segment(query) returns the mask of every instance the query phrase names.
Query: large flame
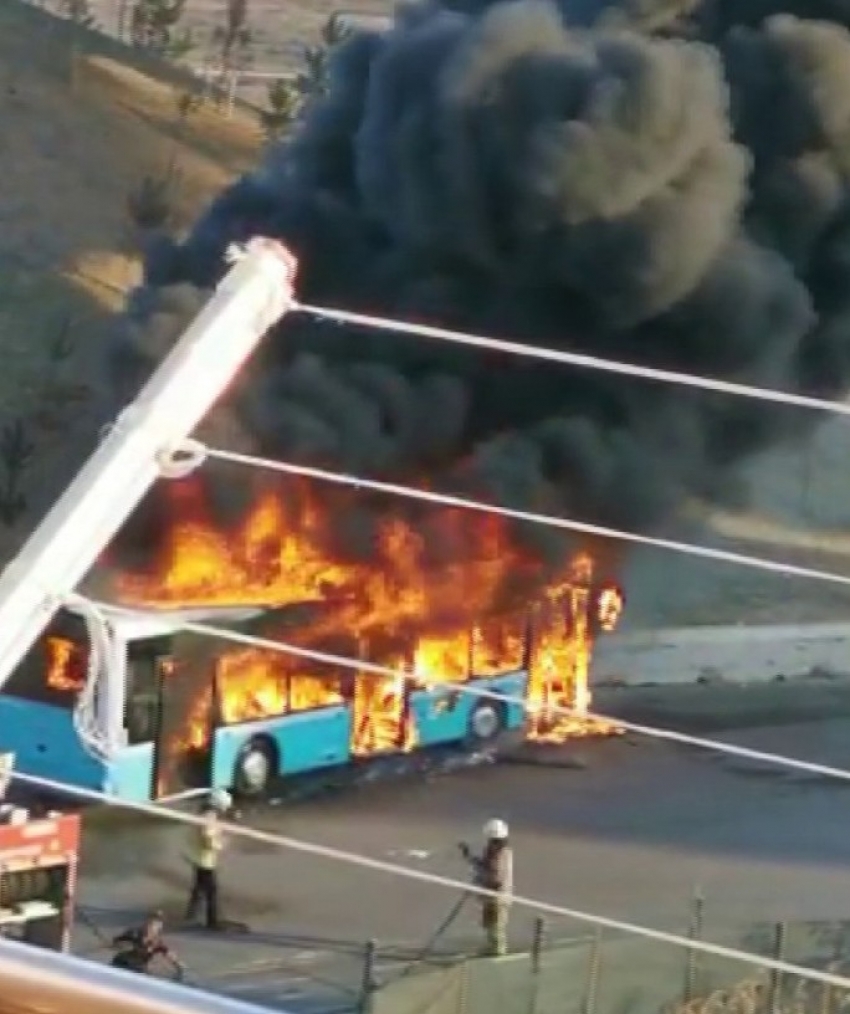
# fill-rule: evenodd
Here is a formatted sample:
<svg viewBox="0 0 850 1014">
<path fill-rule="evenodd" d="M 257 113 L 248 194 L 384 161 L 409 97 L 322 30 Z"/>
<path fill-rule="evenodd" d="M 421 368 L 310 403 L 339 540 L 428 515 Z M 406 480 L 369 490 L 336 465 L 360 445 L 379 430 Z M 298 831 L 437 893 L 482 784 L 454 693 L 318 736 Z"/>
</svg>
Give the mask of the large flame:
<svg viewBox="0 0 850 1014">
<path fill-rule="evenodd" d="M 358 755 L 411 748 L 417 742 L 409 711 L 409 693 L 413 688 L 508 672 L 529 665 L 529 736 L 550 740 L 602 730 L 583 717 L 590 703 L 588 676 L 595 632 L 614 628 L 623 604 L 617 588 L 595 586 L 594 560 L 583 552 L 555 574 L 520 546 L 504 518 L 443 509 L 413 521 L 394 516 L 370 521 L 366 544 L 355 558 L 342 550 L 339 532 L 350 520 L 350 500 L 322 501 L 307 483 L 261 493 L 242 521 L 228 529 L 214 524 L 201 486 L 191 480 L 170 487 L 172 523 L 152 564 L 144 571 L 119 574 L 114 591 L 122 603 L 151 608 L 252 605 L 277 608 L 311 603 L 296 625 L 263 633 L 300 646 L 363 660 L 404 675 L 357 673 L 282 653 L 247 647 L 224 649 L 215 662 L 219 718 L 227 724 L 351 700 L 354 714 L 352 749 Z M 203 744 L 209 703 L 199 702 L 189 721 L 188 743 Z M 561 711 L 566 706 L 576 712 L 566 719 Z"/>
</svg>

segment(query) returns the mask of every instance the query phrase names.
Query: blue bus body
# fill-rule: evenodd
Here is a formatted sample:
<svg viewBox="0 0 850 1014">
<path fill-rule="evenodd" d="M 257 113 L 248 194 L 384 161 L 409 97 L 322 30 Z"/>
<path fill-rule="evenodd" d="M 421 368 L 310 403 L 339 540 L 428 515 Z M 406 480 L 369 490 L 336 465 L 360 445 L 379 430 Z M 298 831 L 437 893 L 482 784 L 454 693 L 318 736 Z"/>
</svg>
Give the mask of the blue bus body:
<svg viewBox="0 0 850 1014">
<path fill-rule="evenodd" d="M 432 689 L 414 691 L 412 695 L 412 708 L 419 744 L 424 747 L 463 742 L 469 735 L 473 710 L 486 698 L 458 692 L 439 685 Z M 527 685 L 527 674 L 523 669 L 510 674 L 469 680 L 471 686 L 482 691 L 525 700 Z M 507 703 L 503 706 L 499 704 L 503 713 L 502 730 L 511 731 L 522 728 L 525 722 L 525 709 L 523 703 Z"/>
<path fill-rule="evenodd" d="M 263 719 L 215 729 L 213 735 L 211 784 L 215 788 L 232 788 L 238 760 L 248 743 L 261 740 L 271 744 L 277 761 L 276 776 L 301 774 L 342 765 L 351 759 L 350 749 L 352 726 L 351 706 L 343 704 L 298 713 Z"/>
<path fill-rule="evenodd" d="M 148 802 L 153 796 L 154 746 L 153 742 L 124 746 L 109 760 L 94 757 L 84 748 L 74 722 L 72 709 L 58 705 L 21 699 L 8 695 L 0 695 L 0 750 L 14 752 L 16 759 L 16 769 L 23 773 L 113 795 L 134 802 Z"/>
<path fill-rule="evenodd" d="M 96 723 L 102 728 L 104 749 L 87 748 L 75 719 L 79 688 L 45 689 L 46 656 L 41 648 L 31 653 L 27 682 L 0 696 L 0 751 L 14 752 L 18 771 L 135 801 L 180 796 L 220 787 L 247 791 L 252 784 L 239 776 L 252 750 L 268 762 L 269 777 L 291 776 L 346 765 L 367 752 L 357 748 L 355 694 L 346 690 L 337 703 L 227 725 L 211 704 L 209 724 L 202 748 L 185 747 L 178 765 L 167 755 L 186 722 L 186 711 L 169 695 L 176 684 L 163 677 L 159 661 L 170 657 L 169 624 L 176 632 L 184 620 L 204 618 L 184 612 L 117 622 L 112 635 L 119 640 L 114 656 L 125 671 L 109 670 L 105 684 L 98 689 Z M 412 729 L 415 749 L 493 738 L 524 726 L 528 673 L 524 667 L 508 673 L 464 680 L 472 688 L 517 699 L 511 704 L 461 692 L 444 683 L 424 688 L 411 679 L 405 683 L 405 707 L 398 720 L 398 742 L 379 752 L 386 754 L 407 749 L 404 730 Z M 191 694 L 210 691 L 210 700 L 216 699 L 215 665 L 210 663 L 196 667 L 199 681 Z M 347 675 L 350 681 L 375 677 Z"/>
<path fill-rule="evenodd" d="M 213 787 L 232 788 L 240 757 L 251 743 L 262 742 L 270 745 L 275 777 L 299 774 L 340 766 L 353 761 L 356 756 L 352 748 L 354 715 L 350 704 L 339 704 L 317 709 L 218 728 L 213 732 L 211 783 Z M 411 714 L 417 749 L 463 743 L 470 738 L 472 714 L 483 698 L 438 685 L 434 688 L 413 690 L 410 695 Z M 471 679 L 470 684 L 479 690 L 524 700 L 527 686 L 527 672 L 520 670 L 506 675 Z M 501 703 L 497 704 L 503 714 L 498 733 L 522 729 L 525 723 L 524 703 Z"/>
</svg>

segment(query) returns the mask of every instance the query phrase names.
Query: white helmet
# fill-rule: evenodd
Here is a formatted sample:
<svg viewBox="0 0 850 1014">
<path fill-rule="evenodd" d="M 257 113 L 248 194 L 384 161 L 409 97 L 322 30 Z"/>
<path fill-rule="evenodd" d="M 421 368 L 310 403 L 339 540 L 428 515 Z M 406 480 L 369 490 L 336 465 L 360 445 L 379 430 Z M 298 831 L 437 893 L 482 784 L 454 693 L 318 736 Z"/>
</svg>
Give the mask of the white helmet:
<svg viewBox="0 0 850 1014">
<path fill-rule="evenodd" d="M 492 841 L 505 841 L 509 836 L 509 829 L 506 822 L 497 818 L 488 821 L 484 826 L 483 832 L 485 839 Z"/>
<path fill-rule="evenodd" d="M 210 805 L 220 812 L 225 813 L 232 807 L 233 801 L 229 792 L 226 789 L 220 788 L 212 791 L 209 798 Z"/>
</svg>

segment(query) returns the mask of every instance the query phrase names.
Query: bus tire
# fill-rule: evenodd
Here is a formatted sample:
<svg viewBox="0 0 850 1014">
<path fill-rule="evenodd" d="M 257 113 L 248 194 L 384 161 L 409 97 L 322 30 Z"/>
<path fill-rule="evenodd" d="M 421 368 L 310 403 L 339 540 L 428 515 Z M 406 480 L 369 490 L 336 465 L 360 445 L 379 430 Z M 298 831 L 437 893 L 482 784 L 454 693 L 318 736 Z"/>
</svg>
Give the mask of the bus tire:
<svg viewBox="0 0 850 1014">
<path fill-rule="evenodd" d="M 240 752 L 235 763 L 233 786 L 236 794 L 242 797 L 258 797 L 265 794 L 279 768 L 277 751 L 273 741 L 263 738 L 249 740 Z"/>
<path fill-rule="evenodd" d="M 500 702 L 485 699 L 478 702 L 472 710 L 470 714 L 467 738 L 468 745 L 479 746 L 494 742 L 505 729 L 505 716 L 503 707 Z"/>
</svg>

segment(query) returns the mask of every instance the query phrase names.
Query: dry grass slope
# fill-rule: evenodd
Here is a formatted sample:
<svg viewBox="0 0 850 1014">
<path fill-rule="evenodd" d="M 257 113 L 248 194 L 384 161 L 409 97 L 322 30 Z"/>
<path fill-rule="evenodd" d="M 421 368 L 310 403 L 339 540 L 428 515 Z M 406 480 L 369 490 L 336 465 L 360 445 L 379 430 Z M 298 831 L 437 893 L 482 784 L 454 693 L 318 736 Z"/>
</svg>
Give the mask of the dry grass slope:
<svg viewBox="0 0 850 1014">
<path fill-rule="evenodd" d="M 226 120 L 211 107 L 202 107 L 181 120 L 178 103 L 189 82 L 175 71 L 142 58 L 102 36 L 77 30 L 15 0 L 0 3 L 0 335 L 0 502 L 9 476 L 2 434 L 9 422 L 20 418 L 34 451 L 24 482 L 32 506 L 12 526 L 0 524 L 0 559 L 4 558 L 73 471 L 91 438 L 91 408 L 96 396 L 98 351 L 111 316 L 139 275 L 135 239 L 127 210 L 128 197 L 146 177 L 161 177 L 171 163 L 180 167 L 173 196 L 175 228 L 181 228 L 215 193 L 254 161 L 262 139 L 256 122 L 245 113 Z"/>
</svg>

